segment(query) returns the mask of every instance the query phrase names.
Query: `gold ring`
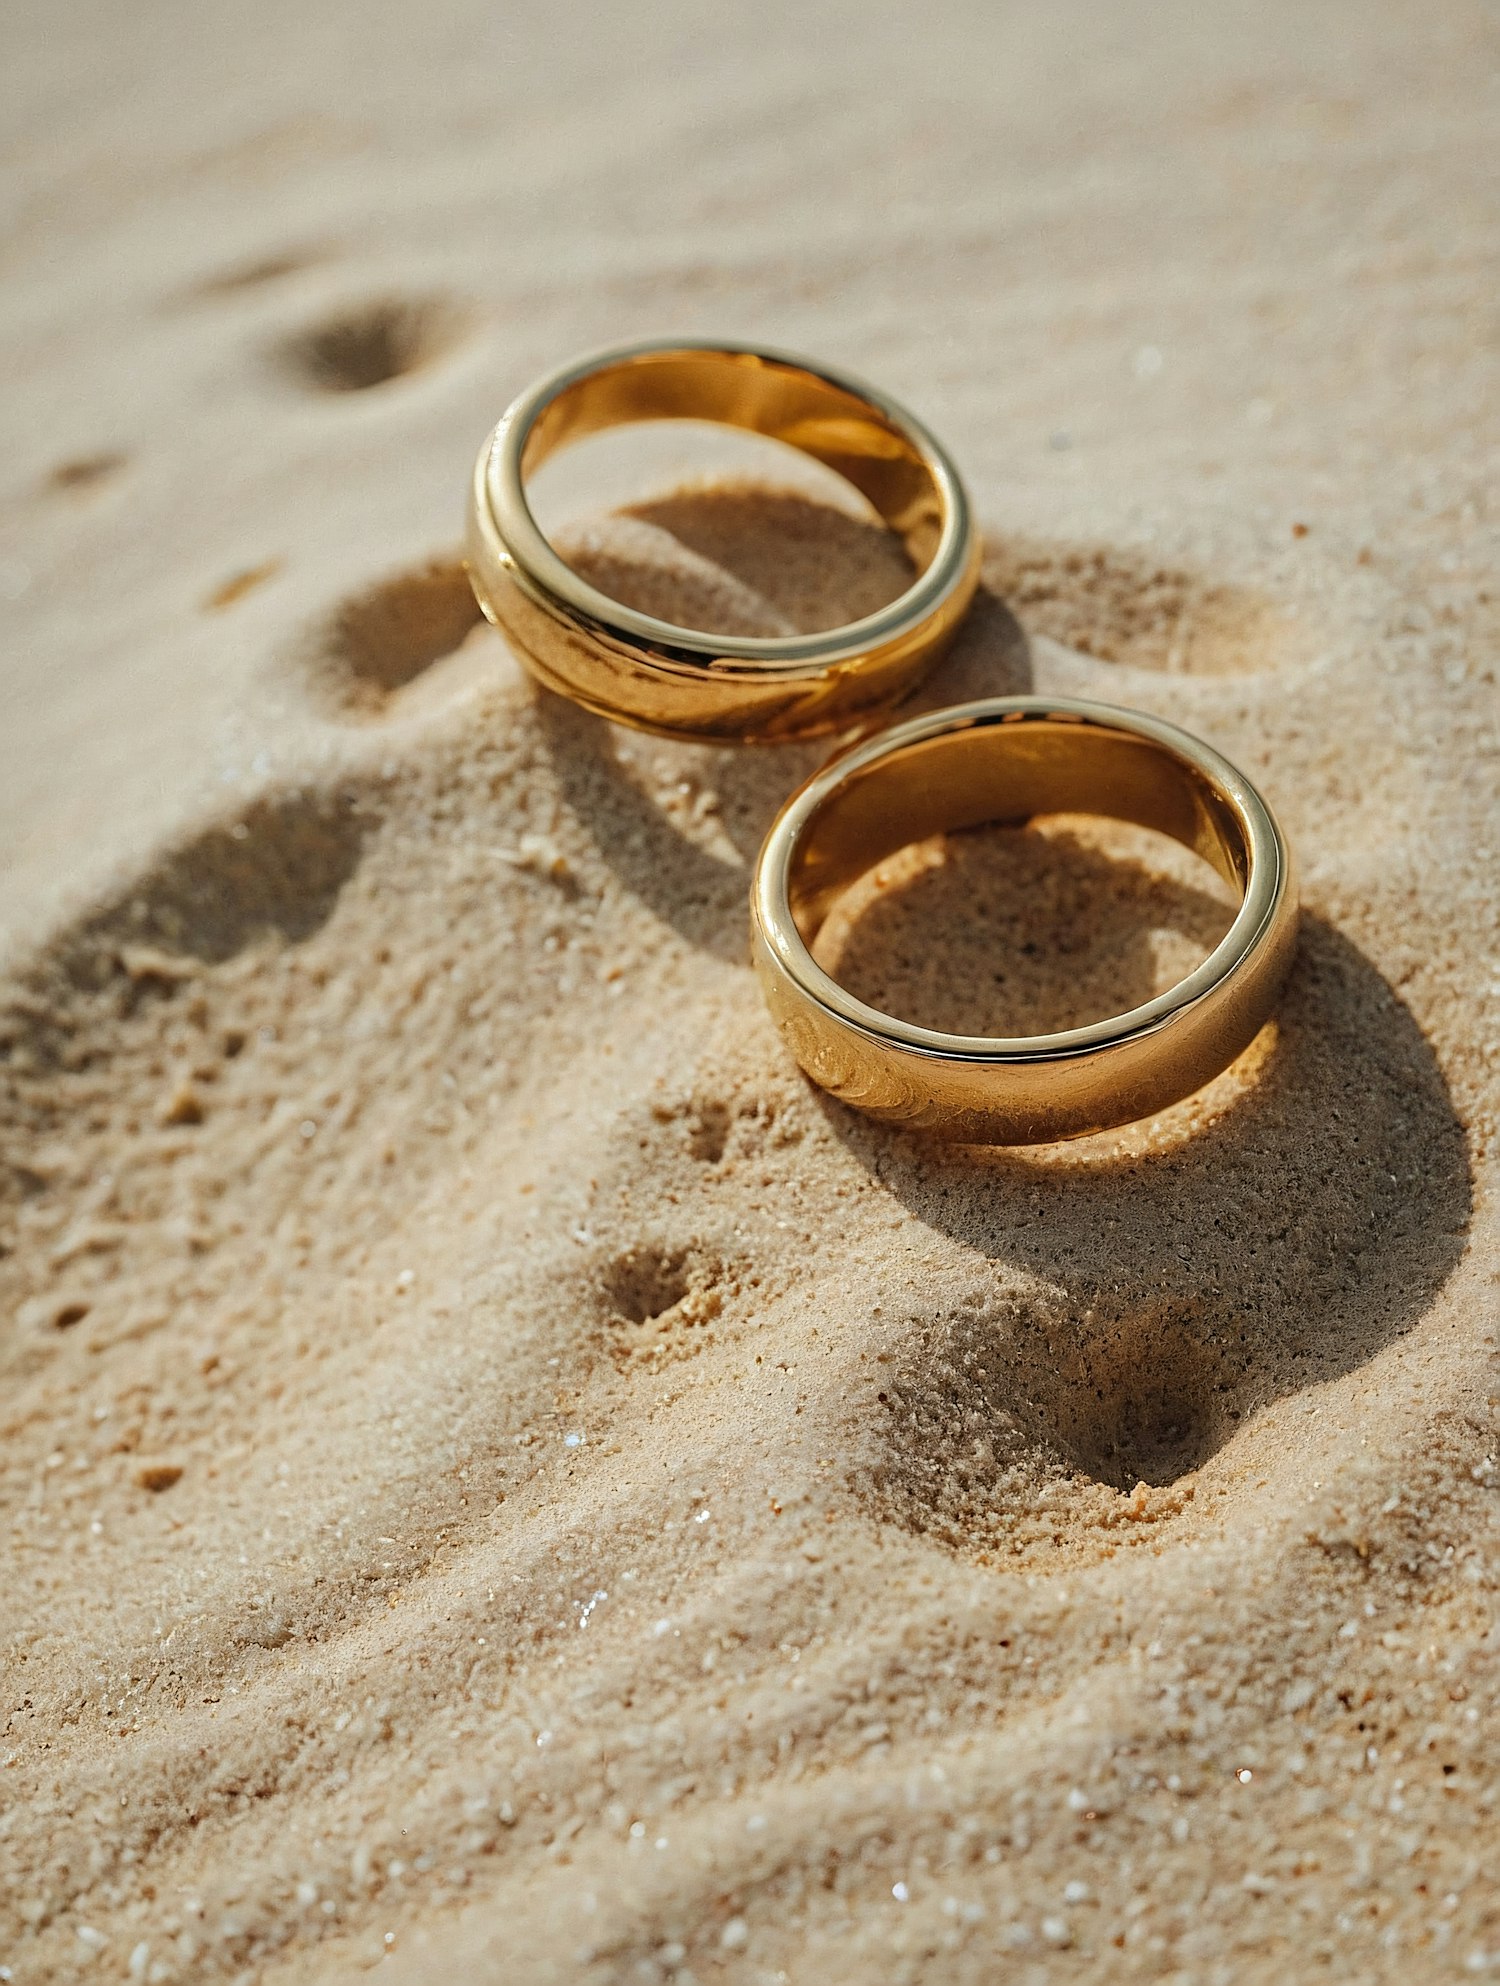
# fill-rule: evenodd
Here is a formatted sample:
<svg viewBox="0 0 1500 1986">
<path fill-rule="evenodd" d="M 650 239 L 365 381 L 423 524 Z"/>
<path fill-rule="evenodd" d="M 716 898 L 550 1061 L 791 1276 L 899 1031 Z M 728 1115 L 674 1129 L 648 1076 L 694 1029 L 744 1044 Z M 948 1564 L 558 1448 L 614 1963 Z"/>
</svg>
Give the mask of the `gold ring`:
<svg viewBox="0 0 1500 1986">
<path fill-rule="evenodd" d="M 773 349 L 675 339 L 623 346 L 567 365 L 516 399 L 480 451 L 471 488 L 467 540 L 468 571 L 480 606 L 540 681 L 603 716 L 658 733 L 719 742 L 778 742 L 838 730 L 895 701 L 936 661 L 958 627 L 978 582 L 979 544 L 966 495 L 955 467 L 933 435 L 896 404 L 849 375 Z M 725 637 L 677 626 L 616 602 L 572 571 L 540 531 L 526 498 L 525 481 L 555 449 L 618 424 L 665 419 L 711 420 L 772 437 L 831 467 L 855 487 L 903 542 L 918 574 L 903 595 L 860 621 L 826 632 L 770 638 Z"/>
<path fill-rule="evenodd" d="M 1165 721 L 1082 700 L 1011 696 L 941 710 L 891 728 L 836 758 L 789 800 L 771 828 L 758 858 L 751 899 L 754 956 L 772 1015 L 806 1074 L 831 1093 L 872 1116 L 973 1144 L 1030 1144 L 1078 1136 L 1144 1118 L 1203 1087 L 1251 1042 L 1272 1010 L 1294 954 L 1297 892 L 1289 848 L 1268 805 L 1247 778 L 1213 749 Z M 1100 814 L 1163 832 L 1206 859 L 1241 896 L 1231 927 L 1206 960 L 1172 989 L 1120 1016 L 1050 1035 L 1016 1038 L 957 1036 L 905 1023 L 856 999 L 817 964 L 809 948 L 841 892 L 897 849 L 935 834 L 1064 812 Z"/>
</svg>

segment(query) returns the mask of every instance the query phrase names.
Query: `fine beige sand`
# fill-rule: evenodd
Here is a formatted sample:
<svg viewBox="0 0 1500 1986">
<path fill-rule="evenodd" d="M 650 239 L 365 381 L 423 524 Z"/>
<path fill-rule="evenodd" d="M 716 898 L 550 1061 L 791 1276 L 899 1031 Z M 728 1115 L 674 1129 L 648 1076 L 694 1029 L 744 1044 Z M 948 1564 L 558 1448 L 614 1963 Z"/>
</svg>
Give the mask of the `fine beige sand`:
<svg viewBox="0 0 1500 1986">
<path fill-rule="evenodd" d="M 0 1643 L 0 1980 L 175 1982 L 723 1983 L 1445 1981 L 1500 1971 L 1496 1333 L 1497 701 L 1496 23 L 1464 0 L 1150 0 L 1148 5 L 478 6 L 18 3 L 6 12 L 0 508 Z M 1026 1153 L 947 1150 L 869 1125 L 806 1087 L 769 1025 L 746 961 L 747 868 L 774 809 L 820 753 L 694 750 L 619 733 L 534 690 L 475 612 L 455 550 L 472 452 L 507 400 L 542 369 L 596 343 L 668 331 L 761 337 L 866 371 L 930 420 L 965 467 L 987 535 L 985 591 L 923 703 L 1029 687 L 1114 698 L 1199 730 L 1261 781 L 1301 854 L 1307 918 L 1279 1018 L 1205 1095 L 1126 1133 Z M 857 889 L 821 942 L 865 997 L 944 1027 L 1028 1029 L 1116 1011 L 1180 976 L 1224 928 L 1223 890 L 1154 839 L 1072 819 L 910 850 Z M 582 458 L 551 493 L 560 543 L 606 587 L 679 618 L 757 631 L 839 622 L 903 586 L 903 556 L 846 495 L 759 457 L 695 456 L 682 435 L 657 460 Z"/>
</svg>

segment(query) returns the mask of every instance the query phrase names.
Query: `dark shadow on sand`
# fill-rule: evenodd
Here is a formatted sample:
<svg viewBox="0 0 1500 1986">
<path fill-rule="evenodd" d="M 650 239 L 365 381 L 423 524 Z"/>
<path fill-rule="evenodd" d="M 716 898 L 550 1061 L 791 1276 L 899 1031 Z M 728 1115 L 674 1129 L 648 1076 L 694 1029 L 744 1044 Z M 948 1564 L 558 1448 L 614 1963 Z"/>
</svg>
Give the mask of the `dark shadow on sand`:
<svg viewBox="0 0 1500 1986">
<path fill-rule="evenodd" d="M 540 722 L 566 799 L 622 882 L 689 942 L 735 962 L 746 958 L 748 872 L 767 829 L 782 803 L 836 747 L 832 739 L 785 747 L 708 748 L 661 741 L 650 746 L 665 767 L 679 767 L 716 793 L 719 819 L 740 860 L 719 857 L 682 833 L 618 756 L 616 727 L 546 693 L 539 701 Z M 798 493 L 761 492 L 748 509 L 744 491 L 733 487 L 680 493 L 621 513 L 668 531 L 694 558 L 706 558 L 769 608 L 778 626 L 824 627 L 868 612 L 899 589 L 889 564 L 889 534 Z M 1025 635 L 1002 601 L 982 587 L 951 651 L 903 708 L 907 713 L 980 696 L 1023 693 L 1032 683 Z M 704 595 L 699 581 L 656 562 L 631 573 L 632 544 L 626 541 L 576 562 L 618 596 L 658 615 L 703 626 Z M 799 549 L 798 572 L 789 576 L 777 557 L 794 539 Z M 885 587 L 872 591 L 872 570 L 886 573 Z"/>
<path fill-rule="evenodd" d="M 1264 1404 L 1354 1371 L 1417 1325 L 1462 1257 L 1474 1192 L 1466 1141 L 1439 1064 L 1415 1019 L 1363 952 L 1320 917 L 1305 916 L 1296 964 L 1263 1062 L 1203 1125 L 1146 1152 L 1098 1139 L 1028 1151 L 952 1148 L 880 1126 L 818 1095 L 835 1133 L 893 1196 L 925 1223 L 981 1258 L 1025 1273 L 1031 1293 L 927 1320 L 928 1336 L 905 1381 L 929 1392 L 943 1369 L 937 1416 L 978 1416 L 994 1426 L 997 1467 L 1007 1444 L 1047 1450 L 1072 1472 L 1122 1488 L 1171 1482 L 1202 1465 Z M 1142 989 L 1128 960 L 1118 988 L 1123 1007 Z M 864 938 L 867 983 L 877 978 L 879 933 Z M 1069 963 L 1055 959 L 1060 1000 Z"/>
</svg>

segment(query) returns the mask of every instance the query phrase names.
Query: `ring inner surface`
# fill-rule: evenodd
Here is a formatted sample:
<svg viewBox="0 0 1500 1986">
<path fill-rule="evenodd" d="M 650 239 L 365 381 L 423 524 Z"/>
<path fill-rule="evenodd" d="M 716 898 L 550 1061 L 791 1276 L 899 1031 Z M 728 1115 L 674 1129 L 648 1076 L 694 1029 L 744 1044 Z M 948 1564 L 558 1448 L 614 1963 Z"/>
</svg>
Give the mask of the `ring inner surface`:
<svg viewBox="0 0 1500 1986">
<path fill-rule="evenodd" d="M 566 385 L 538 411 L 526 436 L 520 462 L 523 481 L 557 450 L 609 428 L 634 422 L 686 419 L 717 422 L 773 438 L 827 465 L 866 497 L 887 526 L 901 538 L 919 576 L 930 565 L 940 542 L 946 515 L 944 494 L 934 470 L 913 438 L 872 404 L 810 372 L 746 353 L 667 352 L 640 355 L 606 366 Z"/>
<path fill-rule="evenodd" d="M 789 907 L 804 942 L 811 945 L 836 900 L 854 881 L 901 848 L 937 834 L 987 825 L 1019 827 L 1035 816 L 1064 813 L 1101 815 L 1165 833 L 1205 860 L 1243 896 L 1249 876 L 1250 851 L 1246 829 L 1231 801 L 1204 772 L 1151 739 L 1098 726 L 1046 721 L 972 726 L 915 741 L 851 771 L 805 822 L 792 853 L 787 881 Z"/>
</svg>

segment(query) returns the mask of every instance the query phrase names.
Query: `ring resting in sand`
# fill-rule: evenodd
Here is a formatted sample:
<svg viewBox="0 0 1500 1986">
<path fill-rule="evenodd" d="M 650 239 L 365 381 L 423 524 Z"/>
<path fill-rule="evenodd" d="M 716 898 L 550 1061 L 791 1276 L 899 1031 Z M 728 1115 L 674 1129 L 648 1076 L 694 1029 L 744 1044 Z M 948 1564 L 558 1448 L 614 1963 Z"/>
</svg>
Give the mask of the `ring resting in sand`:
<svg viewBox="0 0 1500 1986">
<path fill-rule="evenodd" d="M 1296 884 L 1288 845 L 1266 802 L 1247 778 L 1213 749 L 1165 721 L 1082 700 L 1011 697 L 956 706 L 897 725 L 835 758 L 786 803 L 761 848 L 751 896 L 755 961 L 773 1017 L 805 1072 L 831 1094 L 875 1117 L 969 1144 L 1029 1144 L 1079 1136 L 1143 1118 L 1198 1090 L 1249 1045 L 1270 1013 L 1291 963 L 1297 924 Z M 938 833 L 1065 812 L 1103 815 L 1166 833 L 1202 857 L 1241 894 L 1231 927 L 1206 960 L 1176 986 L 1120 1016 L 1050 1035 L 1016 1038 L 955 1036 L 904 1022 L 857 999 L 817 964 L 810 948 L 836 900 L 852 883 L 900 848 Z"/>
<path fill-rule="evenodd" d="M 845 730 L 898 700 L 939 658 L 964 616 L 978 581 L 979 545 L 966 492 L 946 451 L 916 419 L 877 390 L 842 372 L 774 349 L 677 339 L 624 346 L 570 364 L 539 382 L 513 404 L 480 450 L 471 487 L 465 555 L 478 604 L 540 681 L 603 716 L 660 734 L 722 742 L 776 742 Z M 904 544 L 917 575 L 902 595 L 861 620 L 828 631 L 763 638 L 716 635 L 677 626 L 613 601 L 569 568 L 542 533 L 527 502 L 525 481 L 556 449 L 617 425 L 667 419 L 714 421 L 772 437 L 831 467 L 859 491 Z"/>
</svg>

